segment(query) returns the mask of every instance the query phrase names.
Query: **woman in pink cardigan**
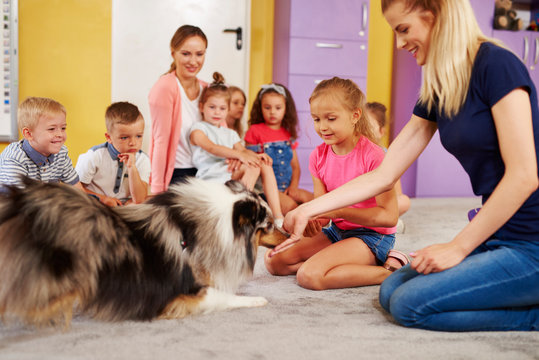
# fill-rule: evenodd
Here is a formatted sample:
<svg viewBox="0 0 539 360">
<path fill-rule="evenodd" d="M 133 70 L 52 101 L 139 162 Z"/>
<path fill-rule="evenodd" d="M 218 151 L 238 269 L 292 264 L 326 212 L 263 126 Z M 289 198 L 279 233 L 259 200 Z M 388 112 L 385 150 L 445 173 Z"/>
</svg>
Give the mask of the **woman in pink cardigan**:
<svg viewBox="0 0 539 360">
<path fill-rule="evenodd" d="M 202 120 L 198 106 L 199 97 L 203 89 L 207 84 L 196 77 L 204 63 L 207 44 L 207 38 L 201 29 L 195 26 L 183 25 L 175 33 L 171 40 L 170 47 L 173 61 L 168 72 L 159 78 L 152 88 L 149 95 L 149 105 L 152 122 L 149 154 L 151 162 L 151 175 L 150 180 L 151 192 L 155 194 L 166 190 L 170 184 L 182 181 L 186 176 L 195 176 L 196 170 L 192 163 L 188 136 L 189 130 L 194 122 Z"/>
</svg>

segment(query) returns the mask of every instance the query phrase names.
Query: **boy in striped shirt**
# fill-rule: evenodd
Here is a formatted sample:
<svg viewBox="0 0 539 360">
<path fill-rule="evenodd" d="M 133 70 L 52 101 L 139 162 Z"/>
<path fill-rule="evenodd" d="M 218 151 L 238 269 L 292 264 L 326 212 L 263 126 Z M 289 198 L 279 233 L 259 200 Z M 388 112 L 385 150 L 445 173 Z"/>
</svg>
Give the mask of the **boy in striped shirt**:
<svg viewBox="0 0 539 360">
<path fill-rule="evenodd" d="M 21 185 L 21 175 L 46 182 L 62 182 L 82 188 L 77 174 L 68 155 L 68 150 L 64 144 L 66 140 L 66 111 L 63 105 L 52 99 L 35 97 L 26 98 L 18 107 L 18 128 L 23 137 L 21 141 L 10 143 L 0 155 L 0 185 Z"/>
</svg>

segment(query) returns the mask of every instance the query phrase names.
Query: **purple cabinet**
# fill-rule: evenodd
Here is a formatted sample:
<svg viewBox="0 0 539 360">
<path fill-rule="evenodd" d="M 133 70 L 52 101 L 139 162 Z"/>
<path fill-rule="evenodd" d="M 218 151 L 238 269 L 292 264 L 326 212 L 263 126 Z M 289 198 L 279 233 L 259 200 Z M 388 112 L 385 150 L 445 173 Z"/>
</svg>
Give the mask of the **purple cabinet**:
<svg viewBox="0 0 539 360">
<path fill-rule="evenodd" d="M 286 85 L 294 98 L 298 112 L 299 124 L 298 146 L 297 151 L 301 169 L 300 186 L 305 189 L 312 190 L 312 181 L 308 168 L 308 161 L 311 151 L 322 142 L 314 130 L 308 100 L 317 83 L 334 76 L 353 79 L 364 92 L 366 88 L 367 66 L 369 0 L 341 0 L 337 1 L 319 0 L 277 0 L 275 4 L 275 22 L 273 72 L 274 81 Z"/>
<path fill-rule="evenodd" d="M 290 37 L 301 38 L 324 39 L 336 39 L 356 41 L 360 39 L 367 42 L 368 34 L 368 25 L 369 1 L 343 0 L 334 1 L 322 0 L 290 0 Z"/>
<path fill-rule="evenodd" d="M 494 37 L 500 40 L 516 54 L 523 62 L 526 65 L 530 75 L 537 89 L 539 85 L 539 71 L 538 67 L 539 55 L 539 33 L 530 31 L 515 31 L 493 30 L 493 37 Z"/>
</svg>

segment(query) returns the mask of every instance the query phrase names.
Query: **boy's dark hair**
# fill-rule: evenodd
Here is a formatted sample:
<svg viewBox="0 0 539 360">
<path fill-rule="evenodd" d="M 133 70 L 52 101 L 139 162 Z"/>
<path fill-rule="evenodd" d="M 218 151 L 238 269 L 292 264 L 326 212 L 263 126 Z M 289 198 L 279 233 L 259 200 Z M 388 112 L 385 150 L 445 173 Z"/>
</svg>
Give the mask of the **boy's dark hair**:
<svg viewBox="0 0 539 360">
<path fill-rule="evenodd" d="M 140 118 L 142 118 L 142 115 L 139 110 L 137 106 L 132 104 L 128 102 L 117 102 L 110 105 L 106 110 L 105 116 L 107 132 L 108 131 L 110 132 L 115 124 L 131 124 L 136 122 Z"/>
<path fill-rule="evenodd" d="M 288 131 L 292 140 L 297 139 L 297 130 L 298 120 L 295 103 L 290 92 L 284 85 L 275 83 L 275 85 L 280 86 L 283 88 L 286 94 L 285 99 L 285 113 L 281 125 L 284 129 Z M 276 91 L 270 88 L 268 89 L 261 88 L 257 94 L 252 106 L 248 124 L 251 125 L 265 122 L 263 117 L 261 103 L 263 95 L 270 93 L 281 95 Z"/>
</svg>

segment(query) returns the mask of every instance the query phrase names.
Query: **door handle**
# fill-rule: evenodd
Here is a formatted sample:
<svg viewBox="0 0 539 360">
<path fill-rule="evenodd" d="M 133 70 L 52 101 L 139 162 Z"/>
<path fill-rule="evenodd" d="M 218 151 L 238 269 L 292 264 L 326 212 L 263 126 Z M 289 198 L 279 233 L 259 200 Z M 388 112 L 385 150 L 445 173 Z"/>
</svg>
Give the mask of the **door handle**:
<svg viewBox="0 0 539 360">
<path fill-rule="evenodd" d="M 526 65 L 527 62 L 529 50 L 529 41 L 527 36 L 525 36 L 524 39 L 524 50 L 523 61 Z"/>
<path fill-rule="evenodd" d="M 243 28 L 239 27 L 235 29 L 224 29 L 223 32 L 226 33 L 236 33 L 236 46 L 237 50 L 241 50 L 242 48 L 243 41 L 242 38 L 242 29 Z"/>
<path fill-rule="evenodd" d="M 324 43 L 318 42 L 314 45 L 318 48 L 336 48 L 334 49 L 342 48 L 343 46 L 342 44 L 330 43 Z"/>
<path fill-rule="evenodd" d="M 534 64 L 533 64 L 534 66 L 537 65 L 539 58 L 539 37 L 536 37 L 535 40 L 535 51 Z"/>
</svg>

